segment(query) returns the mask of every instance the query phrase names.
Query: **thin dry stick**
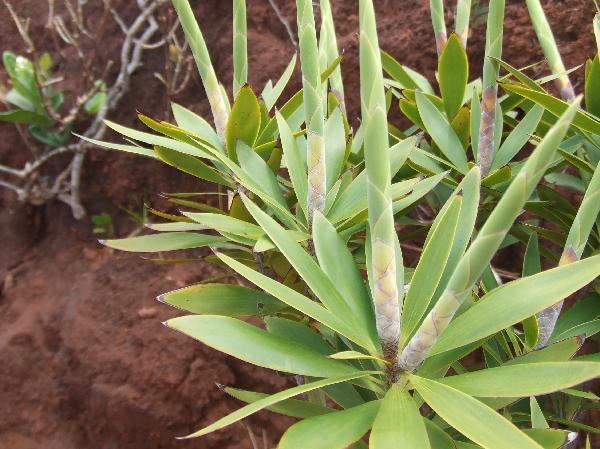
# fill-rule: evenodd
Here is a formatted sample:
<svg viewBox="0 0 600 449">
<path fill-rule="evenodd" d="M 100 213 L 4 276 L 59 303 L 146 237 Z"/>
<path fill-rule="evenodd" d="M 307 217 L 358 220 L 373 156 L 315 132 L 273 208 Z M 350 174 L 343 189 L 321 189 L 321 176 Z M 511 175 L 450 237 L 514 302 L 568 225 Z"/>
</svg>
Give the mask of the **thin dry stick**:
<svg viewBox="0 0 600 449">
<path fill-rule="evenodd" d="M 277 4 L 276 0 L 269 0 L 270 5 L 274 11 L 277 17 L 284 27 L 286 31 L 291 42 L 296 50 L 299 51 L 299 47 L 298 42 L 291 26 L 289 22 L 283 15 Z"/>
</svg>

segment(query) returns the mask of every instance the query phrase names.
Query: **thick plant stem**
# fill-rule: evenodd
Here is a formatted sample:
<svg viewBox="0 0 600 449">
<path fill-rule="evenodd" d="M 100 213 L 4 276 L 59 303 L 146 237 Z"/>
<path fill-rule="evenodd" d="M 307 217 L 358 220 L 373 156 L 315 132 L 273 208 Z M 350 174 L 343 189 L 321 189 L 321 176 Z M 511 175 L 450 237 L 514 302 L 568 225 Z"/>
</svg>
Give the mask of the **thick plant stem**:
<svg viewBox="0 0 600 449">
<path fill-rule="evenodd" d="M 360 32 L 360 71 L 362 118 L 365 131 L 364 137 L 365 159 L 367 178 L 368 209 L 371 245 L 371 271 L 373 278 L 372 289 L 377 329 L 385 357 L 395 366 L 400 332 L 400 316 L 399 293 L 397 283 L 397 263 L 403 263 L 397 260 L 395 245 L 396 240 L 390 191 L 391 187 L 390 182 L 389 147 L 385 98 L 382 71 L 373 5 L 371 0 L 359 0 Z"/>
<path fill-rule="evenodd" d="M 447 34 L 444 15 L 444 9 L 443 0 L 430 0 L 430 6 L 431 18 L 434 31 L 436 46 L 438 57 L 440 56 L 445 45 L 447 41 Z"/>
<path fill-rule="evenodd" d="M 595 170 L 574 221 L 569 232 L 567 239 L 559 264 L 561 266 L 578 261 L 581 257 L 590 234 L 600 210 L 600 165 L 598 165 Z M 564 301 L 562 301 L 542 311 L 538 316 L 539 337 L 536 349 L 545 347 L 553 333 L 558 318 Z"/>
<path fill-rule="evenodd" d="M 562 74 L 554 81 L 560 92 L 561 99 L 571 103 L 575 98 L 575 94 L 573 86 L 567 74 L 564 73 L 566 70 L 559 52 L 557 45 L 543 9 L 539 0 L 526 0 L 528 9 L 537 38 L 541 46 L 546 59 L 553 74 Z"/>
<path fill-rule="evenodd" d="M 224 96 L 215 73 L 205 41 L 201 31 L 196 21 L 191 7 L 188 0 L 173 0 L 173 6 L 177 13 L 194 58 L 206 92 L 211 108 L 216 130 L 221 142 L 225 142 L 225 130 L 228 119 L 228 110 Z"/>
<path fill-rule="evenodd" d="M 320 0 L 321 22 L 321 28 L 319 38 L 319 50 L 320 72 L 324 72 L 335 60 L 339 55 L 335 27 L 330 2 L 329 0 Z M 337 98 L 343 111 L 345 112 L 345 99 L 341 68 L 339 64 L 330 76 L 328 81 L 331 87 L 331 91 Z M 325 85 L 325 99 L 327 94 Z"/>
<path fill-rule="evenodd" d="M 325 205 L 326 191 L 326 171 L 323 132 L 324 134 L 324 116 L 322 94 L 322 88 L 319 70 L 318 48 L 313 8 L 311 0 L 297 0 L 297 18 L 301 65 L 303 80 L 305 118 L 307 133 L 308 194 L 307 195 L 308 225 L 311 226 L 315 210 L 322 211 Z"/>
<path fill-rule="evenodd" d="M 501 244 L 516 218 L 550 164 L 558 146 L 564 137 L 577 109 L 574 105 L 568 109 L 547 134 L 514 179 L 484 224 L 476 238 L 460 260 L 444 291 L 435 305 L 401 354 L 399 368 L 404 371 L 413 371 L 423 362 L 440 335 L 446 328 L 462 303 L 470 294 L 475 284 Z"/>
<path fill-rule="evenodd" d="M 467 44 L 469 32 L 469 25 L 471 9 L 471 0 L 458 0 L 456 8 L 455 29 L 456 34 L 458 35 L 464 48 L 467 49 Z"/>
<path fill-rule="evenodd" d="M 483 178 L 487 175 L 493 162 L 495 150 L 495 134 L 500 130 L 495 130 L 498 105 L 498 88 L 497 81 L 499 74 L 499 64 L 497 60 L 501 58 L 502 50 L 503 28 L 505 4 L 505 0 L 490 0 L 486 34 L 486 42 L 482 90 L 481 117 L 478 144 L 478 164 Z"/>
<path fill-rule="evenodd" d="M 247 42 L 247 29 L 246 6 L 246 0 L 233 0 L 233 64 L 234 68 L 233 87 L 233 92 L 234 100 L 241 88 L 247 83 L 248 71 Z"/>
</svg>

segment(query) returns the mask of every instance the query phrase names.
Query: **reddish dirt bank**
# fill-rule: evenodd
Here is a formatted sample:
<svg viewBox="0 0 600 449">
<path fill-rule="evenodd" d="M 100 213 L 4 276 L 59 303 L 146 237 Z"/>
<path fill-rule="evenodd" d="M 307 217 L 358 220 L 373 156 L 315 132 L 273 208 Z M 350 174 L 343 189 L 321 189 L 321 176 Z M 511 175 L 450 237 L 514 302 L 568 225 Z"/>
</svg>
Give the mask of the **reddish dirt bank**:
<svg viewBox="0 0 600 449">
<path fill-rule="evenodd" d="M 159 266 L 144 261 L 136 255 L 110 252 L 96 244 L 88 218 L 76 223 L 65 206 L 57 203 L 35 208 L 21 206 L 9 192 L 0 191 L 0 283 L 0 449 L 66 449 L 251 448 L 246 431 L 240 424 L 197 441 L 185 443 L 172 439 L 213 420 L 237 406 L 215 387 L 215 381 L 268 392 L 281 388 L 289 381 L 267 371 L 257 369 L 211 350 L 162 327 L 159 322 L 177 313 L 153 300 L 157 294 L 216 274 L 207 265 Z M 82 197 L 90 215 L 104 211 L 114 215 L 119 236 L 135 229 L 118 206 L 136 207 L 146 193 L 154 201 L 156 192 L 202 190 L 192 179 L 152 161 L 96 150 L 89 154 Z M 433 77 L 436 58 L 426 0 L 376 1 L 380 21 L 381 45 L 405 63 Z M 284 29 L 265 0 L 250 1 L 250 83 L 261 88 L 269 77 L 277 77 L 293 53 Z M 591 30 L 592 0 L 545 1 L 567 65 L 579 65 L 592 54 L 594 44 Z M 167 99 L 152 72 L 162 66 L 162 52 L 150 53 L 145 71 L 134 76 L 134 87 L 113 120 L 132 125 L 136 108 L 152 116 L 164 116 Z M 231 2 L 205 0 L 197 9 L 218 71 L 227 86 L 231 80 L 230 32 Z M 541 59 L 522 1 L 508 1 L 504 58 L 517 67 Z M 332 0 L 342 47 L 347 53 L 343 65 L 349 94 L 358 92 L 357 51 L 357 6 L 355 1 Z M 11 126 L 0 125 L 0 161 L 21 161 L 22 149 Z M 258 435 L 264 428 L 272 445 L 288 422 L 265 413 L 248 422 Z M 176 100 L 207 116 L 208 109 L 202 89 L 197 80 Z M 473 73 L 480 73 L 484 27 L 476 27 L 470 42 Z M 2 49 L 20 50 L 21 42 L 7 19 L 0 26 Z M 109 38 L 100 44 L 105 58 L 115 57 L 119 42 Z M 45 17 L 34 16 L 32 25 L 43 46 Z M 293 2 L 280 0 L 282 10 L 293 24 Z M 15 2 L 21 11 L 33 11 L 40 1 Z M 348 98 L 351 118 L 359 115 L 357 98 Z M 133 15 L 133 2 L 121 2 L 128 17 Z M 581 90 L 581 69 L 573 77 Z"/>
</svg>

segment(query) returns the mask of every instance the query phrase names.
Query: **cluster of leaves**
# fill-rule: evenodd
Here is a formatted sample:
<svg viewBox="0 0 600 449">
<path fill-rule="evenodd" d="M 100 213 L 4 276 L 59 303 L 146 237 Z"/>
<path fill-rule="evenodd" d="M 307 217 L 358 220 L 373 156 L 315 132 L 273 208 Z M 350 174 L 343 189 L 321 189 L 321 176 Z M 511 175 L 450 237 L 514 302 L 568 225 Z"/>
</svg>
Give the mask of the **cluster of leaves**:
<svg viewBox="0 0 600 449">
<path fill-rule="evenodd" d="M 61 109 L 65 103 L 66 90 L 56 90 L 53 86 L 58 80 L 53 73 L 53 60 L 49 53 L 43 53 L 36 62 L 24 57 L 5 50 L 3 54 L 3 64 L 12 86 L 3 96 L 2 101 L 11 106 L 10 110 L 0 112 L 0 121 L 9 122 L 26 125 L 32 137 L 43 144 L 53 147 L 58 147 L 65 144 L 71 137 L 72 126 L 76 116 L 66 122 L 62 121 Z M 96 81 L 96 92 L 87 100 L 83 106 L 84 111 L 91 115 L 96 114 L 106 99 L 106 85 L 101 81 Z"/>
<path fill-rule="evenodd" d="M 565 76 L 564 71 L 536 81 L 500 59 L 504 0 L 490 1 L 484 76 L 470 83 L 465 46 L 468 28 L 447 39 L 438 15 L 441 2 L 432 1 L 432 16 L 439 52 L 438 93 L 426 79 L 379 49 L 372 0 L 359 1 L 362 123 L 355 130 L 348 124 L 333 18 L 328 0 L 320 0 L 321 28 L 318 40 L 311 0 L 297 0 L 298 28 L 303 89 L 282 103 L 279 99 L 297 64 L 295 55 L 278 82 L 267 84 L 259 96 L 247 83 L 245 0 L 234 0 L 234 104 L 216 78 L 202 34 L 187 0 L 173 1 L 196 62 L 213 112 L 214 126 L 182 106 L 172 105 L 176 125 L 138 116 L 152 132 L 139 131 L 110 122 L 106 124 L 129 140 L 127 144 L 91 141 L 105 147 L 158 159 L 183 172 L 217 186 L 218 208 L 201 200 L 206 193 L 176 193 L 166 197 L 184 210 L 178 215 L 148 210 L 167 221 L 148 225 L 157 233 L 102 242 L 111 247 L 128 251 L 149 252 L 209 247 L 214 251 L 203 260 L 223 266 L 255 285 L 197 284 L 159 296 L 161 301 L 193 314 L 169 320 L 164 324 L 223 352 L 256 365 L 304 378 L 296 387 L 271 395 L 225 387 L 227 393 L 248 405 L 187 437 L 196 437 L 215 431 L 264 409 L 301 419 L 286 431 L 278 448 L 367 448 L 364 436 L 370 431 L 368 447 L 525 449 L 562 448 L 574 435 L 564 429 L 594 431 L 575 419 L 581 410 L 596 407 L 597 396 L 578 386 L 600 375 L 599 354 L 576 355 L 586 339 L 600 332 L 599 245 L 600 123 L 592 103 L 597 84 L 598 56 L 586 67 L 586 110 L 548 94 L 543 84 Z M 505 282 L 491 262 L 496 253 L 511 245 L 525 245 L 524 262 L 517 279 Z M 413 126 L 404 130 L 386 122 L 394 97 Z M 556 320 L 551 315 L 566 298 L 584 288 L 585 296 Z M 417 261 L 403 260 L 402 244 L 423 244 Z M 468 27 L 469 2 L 459 1 L 460 25 Z M 572 191 L 585 194 L 578 209 L 569 200 Z M 255 326 L 240 318 L 256 316 L 265 326 Z M 549 420 L 563 428 L 549 428 Z"/>
</svg>

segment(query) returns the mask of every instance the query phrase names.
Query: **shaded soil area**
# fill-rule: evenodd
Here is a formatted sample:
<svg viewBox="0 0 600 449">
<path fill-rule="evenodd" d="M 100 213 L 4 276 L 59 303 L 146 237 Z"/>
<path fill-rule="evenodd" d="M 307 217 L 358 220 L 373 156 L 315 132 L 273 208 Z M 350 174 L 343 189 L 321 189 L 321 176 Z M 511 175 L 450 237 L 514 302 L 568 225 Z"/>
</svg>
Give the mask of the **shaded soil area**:
<svg viewBox="0 0 600 449">
<path fill-rule="evenodd" d="M 89 218 L 75 222 L 66 206 L 57 202 L 41 207 L 22 206 L 10 192 L 1 190 L 0 201 L 0 449 L 66 449 L 251 448 L 247 431 L 241 424 L 193 442 L 181 442 L 174 439 L 216 419 L 237 406 L 216 387 L 214 382 L 263 391 L 274 391 L 291 383 L 289 379 L 227 357 L 162 327 L 160 322 L 177 313 L 154 300 L 157 294 L 217 275 L 218 271 L 203 263 L 188 265 L 155 265 L 135 255 L 109 251 L 96 243 Z M 125 236 L 137 227 L 118 206 L 138 209 L 144 197 L 159 203 L 158 192 L 195 191 L 207 189 L 195 180 L 153 161 L 94 149 L 87 156 L 82 194 L 89 215 L 106 212 L 114 217 L 117 236 Z M 426 0 L 376 1 L 382 47 L 403 62 L 433 79 L 437 59 Z M 294 52 L 283 26 L 265 0 L 249 1 L 250 82 L 259 91 L 269 78 L 278 77 Z M 591 0 L 544 1 L 567 66 L 580 65 L 595 52 L 592 28 L 593 4 Z M 145 67 L 133 77 L 133 88 L 111 119 L 133 127 L 136 109 L 154 117 L 168 118 L 168 99 L 153 73 L 164 65 L 165 52 L 158 50 L 147 54 Z M 226 86 L 231 85 L 231 2 L 207 0 L 194 3 L 219 76 Z M 343 62 L 350 118 L 355 122 L 359 115 L 358 88 L 357 1 L 332 0 L 340 42 L 346 56 Z M 514 66 L 523 66 L 542 59 L 522 1 L 508 1 L 504 58 Z M 23 164 L 25 151 L 14 128 L 4 123 L 0 127 L 0 161 Z M 197 76 L 187 89 L 174 99 L 209 119 L 209 107 Z M 263 429 L 272 446 L 289 421 L 264 413 L 247 422 L 258 436 Z M 33 14 L 31 26 L 41 49 L 46 47 L 45 14 L 33 13 L 43 2 L 29 0 L 14 3 L 21 15 Z M 484 19 L 479 17 L 469 43 L 473 75 L 480 73 L 483 55 Z M 3 8 L 0 35 L 1 49 L 22 50 L 22 43 Z M 98 47 L 103 59 L 118 58 L 119 33 L 108 31 Z M 294 27 L 294 1 L 279 1 L 283 14 Z M 135 17 L 135 3 L 119 2 L 125 18 Z M 66 75 L 77 79 L 77 70 L 64 60 Z M 583 75 L 581 68 L 572 77 L 580 91 Z M 299 87 L 300 79 L 297 73 L 287 93 Z M 101 8 L 100 0 L 89 2 Z"/>
</svg>

